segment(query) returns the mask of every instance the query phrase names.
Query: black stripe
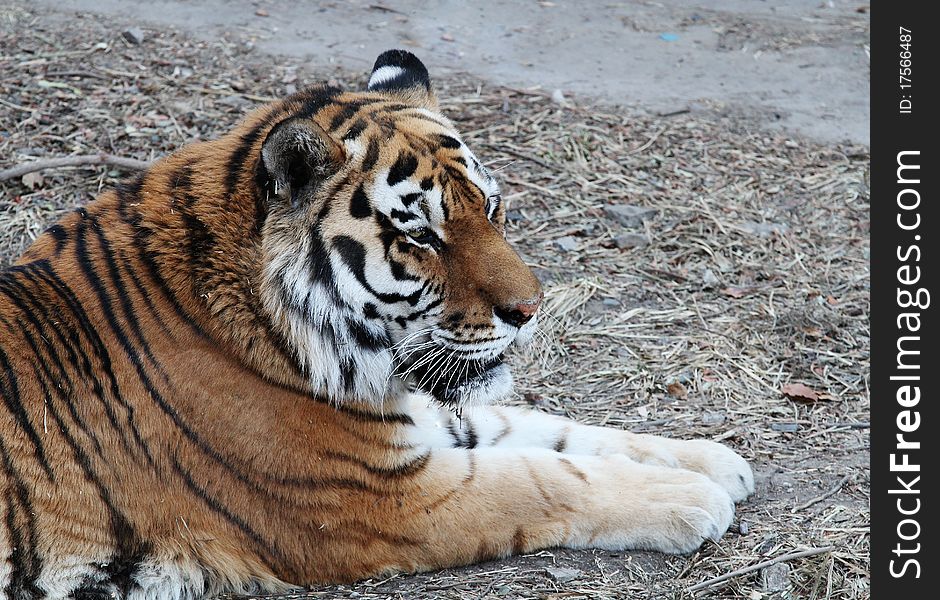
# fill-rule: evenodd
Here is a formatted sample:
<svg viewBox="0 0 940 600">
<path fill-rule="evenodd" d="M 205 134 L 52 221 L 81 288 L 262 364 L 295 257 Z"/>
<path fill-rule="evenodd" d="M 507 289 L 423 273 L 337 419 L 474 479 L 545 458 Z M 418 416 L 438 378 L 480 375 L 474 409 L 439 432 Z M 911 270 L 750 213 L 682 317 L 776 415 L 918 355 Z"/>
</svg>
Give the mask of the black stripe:
<svg viewBox="0 0 940 600">
<path fill-rule="evenodd" d="M 151 315 L 152 319 L 160 328 L 167 337 L 173 337 L 172 332 L 167 325 L 163 317 L 151 299 L 152 291 L 145 288 L 136 271 L 129 259 L 123 251 L 118 252 L 119 263 L 123 266 L 123 270 L 131 280 L 139 296 L 143 301 Z"/>
<path fill-rule="evenodd" d="M 478 443 L 478 437 L 475 428 L 474 428 L 471 420 L 467 419 L 466 423 L 467 433 L 467 438 L 466 447 L 470 449 L 476 448 Z"/>
<path fill-rule="evenodd" d="M 392 209 L 390 213 L 391 217 L 396 219 L 400 222 L 405 223 L 412 220 L 417 219 L 417 215 L 413 214 L 413 213 L 401 211 L 397 209 Z"/>
<path fill-rule="evenodd" d="M 451 149 L 459 149 L 462 144 L 458 140 L 453 137 L 443 134 L 438 135 L 438 140 L 441 146 L 441 147 Z"/>
<path fill-rule="evenodd" d="M 118 300 L 123 310 L 125 319 L 143 352 L 160 373 L 166 376 L 161 364 L 156 360 L 152 352 L 147 339 L 142 330 L 136 315 L 136 310 L 131 301 L 125 284 L 120 274 L 110 242 L 103 233 L 101 225 L 96 217 L 91 217 L 91 228 L 98 240 L 101 252 L 107 267 L 107 273 L 110 278 L 111 286 L 117 294 Z M 80 227 L 79 239 L 84 243 L 84 228 Z M 104 285 L 92 283 L 96 290 L 104 291 Z M 97 278 L 97 274 L 93 267 L 90 272 Z M 83 252 L 81 256 L 86 256 Z"/>
<path fill-rule="evenodd" d="M 129 213 L 129 202 L 122 202 L 119 211 L 122 220 L 129 225 L 133 233 L 133 240 L 141 261 L 144 265 L 151 280 L 155 283 L 157 288 L 173 308 L 177 315 L 196 334 L 205 340 L 209 337 L 196 322 L 192 316 L 184 309 L 179 300 L 161 273 L 156 256 L 149 248 L 149 239 L 155 234 L 152 230 L 142 223 L 142 219 L 139 213 Z"/>
<path fill-rule="evenodd" d="M 285 558 L 278 546 L 264 538 L 243 519 L 226 507 L 216 498 L 208 493 L 206 489 L 196 483 L 191 473 L 180 464 L 176 456 L 172 456 L 173 469 L 183 481 L 188 489 L 201 500 L 211 510 L 222 517 L 240 531 L 255 544 L 256 548 L 262 550 L 264 555 L 259 558 L 274 572 L 273 562 L 286 564 Z"/>
<path fill-rule="evenodd" d="M 393 423 L 403 425 L 415 425 L 414 421 L 409 415 L 402 413 L 389 413 L 369 412 L 348 406 L 340 406 L 339 409 L 343 414 L 352 418 L 358 421 L 373 423 Z"/>
<path fill-rule="evenodd" d="M 358 138 L 367 127 L 367 123 L 362 119 L 358 119 L 349 129 L 344 135 L 342 139 L 345 141 L 352 140 Z"/>
<path fill-rule="evenodd" d="M 45 232 L 49 234 L 56 242 L 56 253 L 62 252 L 61 251 L 68 239 L 68 233 L 62 225 L 57 224 L 48 228 Z"/>
<path fill-rule="evenodd" d="M 386 348 L 391 344 L 387 333 L 375 334 L 367 327 L 362 323 L 353 319 L 347 319 L 346 324 L 349 330 L 353 335 L 357 344 L 361 347 L 373 352 L 377 352 Z"/>
<path fill-rule="evenodd" d="M 362 286 L 371 294 L 383 302 L 388 303 L 406 302 L 412 306 L 416 305 L 419 300 L 423 290 L 419 289 L 407 296 L 396 293 L 385 293 L 375 290 L 368 282 L 365 273 L 366 250 L 363 244 L 347 236 L 337 236 L 332 242 L 334 248 L 336 248 L 344 262 Z"/>
<path fill-rule="evenodd" d="M 308 254 L 308 265 L 311 284 L 319 284 L 325 287 L 334 303 L 341 306 L 346 305 L 340 296 L 328 251 L 318 226 L 312 226 L 310 233 L 310 246 Z"/>
<path fill-rule="evenodd" d="M 374 304 L 368 302 L 363 305 L 363 314 L 365 318 L 373 320 L 380 318 L 377 308 Z"/>
<path fill-rule="evenodd" d="M 42 570 L 42 562 L 39 555 L 36 513 L 33 508 L 27 485 L 16 468 L 4 441 L 0 437 L 0 455 L 6 475 L 7 486 L 3 493 L 6 506 L 6 525 L 9 533 L 10 543 L 8 560 L 12 566 L 12 571 L 3 595 L 4 598 L 28 599 L 46 597 L 36 584 Z M 19 524 L 16 515 L 20 515 Z"/>
<path fill-rule="evenodd" d="M 46 455 L 42 440 L 30 420 L 28 411 L 23 405 L 17 378 L 5 352 L 0 347 L 0 368 L 5 376 L 6 384 L 4 378 L 0 378 L 0 393 L 7 408 L 33 447 L 33 453 L 46 475 L 51 481 L 55 481 L 55 476 Z"/>
<path fill-rule="evenodd" d="M 343 359 L 340 364 L 340 373 L 346 393 L 348 394 L 352 393 L 355 387 L 355 379 L 356 371 L 355 366 L 351 360 L 347 359 Z"/>
<path fill-rule="evenodd" d="M 113 308 L 110 297 L 95 269 L 94 264 L 90 258 L 87 247 L 86 233 L 87 229 L 84 220 L 78 224 L 76 235 L 76 257 L 78 264 L 98 299 L 100 308 L 114 336 L 134 366 L 140 380 L 152 397 L 160 397 L 146 373 L 139 354 L 137 350 L 128 338 Z M 137 441 L 148 460 L 152 464 L 152 458 L 146 445 L 140 436 L 133 418 L 134 411 L 132 406 L 122 400 L 123 405 L 127 413 L 127 420 L 134 434 Z M 128 302 L 125 308 L 128 319 L 134 332 L 139 338 L 142 334 Z M 126 292 L 121 289 L 122 302 L 126 301 Z M 149 351 L 149 347 L 145 347 L 145 352 L 153 359 Z M 103 245 L 101 250 L 108 251 Z"/>
<path fill-rule="evenodd" d="M 143 441 L 132 418 L 133 411 L 122 396 L 112 365 L 110 354 L 96 328 L 91 322 L 81 303 L 66 283 L 61 280 L 48 263 L 44 261 L 37 263 L 37 276 L 47 284 L 47 288 L 63 299 L 75 318 L 69 322 L 79 327 L 81 332 L 91 345 L 95 355 L 101 363 L 94 373 L 101 371 L 107 376 L 112 397 L 125 409 L 130 427 L 135 439 L 150 463 L 153 463 L 149 451 Z M 126 440 L 126 427 L 119 425 L 117 418 L 103 392 L 98 376 L 94 375 L 92 379 L 94 392 L 100 397 L 104 409 L 113 427 L 122 437 L 125 447 L 130 448 Z M 68 408 L 73 409 L 70 403 Z"/>
<path fill-rule="evenodd" d="M 387 180 L 388 186 L 393 186 L 410 177 L 414 174 L 418 166 L 418 160 L 414 155 L 408 152 L 403 152 L 398 156 L 388 175 Z"/>
<path fill-rule="evenodd" d="M 426 452 L 402 464 L 391 467 L 376 466 L 364 460 L 360 457 L 337 451 L 325 451 L 321 455 L 329 459 L 356 465 L 366 471 L 371 475 L 383 478 L 392 479 L 396 479 L 415 475 L 421 472 L 428 464 L 430 460 L 430 452 Z"/>
<path fill-rule="evenodd" d="M 403 264 L 389 257 L 386 261 L 389 263 L 391 275 L 398 281 L 410 281 L 414 282 L 421 281 L 421 278 L 413 275 L 408 272 Z"/>
<path fill-rule="evenodd" d="M 415 202 L 421 198 L 424 195 L 420 193 L 411 193 L 400 196 L 400 198 L 404 206 L 408 207 Z"/>
<path fill-rule="evenodd" d="M 350 214 L 357 219 L 363 219 L 371 216 L 372 212 L 369 199 L 362 184 L 360 184 L 355 191 L 352 196 L 350 204 Z"/>
<path fill-rule="evenodd" d="M 374 138 L 370 138 L 366 154 L 360 169 L 364 172 L 371 170 L 375 165 L 379 157 L 380 151 L 378 141 Z"/>
</svg>

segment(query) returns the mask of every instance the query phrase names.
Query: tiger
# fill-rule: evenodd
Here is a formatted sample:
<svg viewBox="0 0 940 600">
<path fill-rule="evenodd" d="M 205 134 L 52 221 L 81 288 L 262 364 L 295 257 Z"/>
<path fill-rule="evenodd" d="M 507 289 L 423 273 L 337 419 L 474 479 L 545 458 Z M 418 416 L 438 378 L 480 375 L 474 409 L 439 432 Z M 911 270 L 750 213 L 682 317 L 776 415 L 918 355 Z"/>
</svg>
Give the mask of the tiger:
<svg viewBox="0 0 940 600">
<path fill-rule="evenodd" d="M 739 454 L 713 441 L 673 439 L 596 426 L 500 402 L 514 389 L 506 354 L 513 346 L 523 353 L 536 328 L 543 292 L 535 275 L 506 240 L 506 207 L 496 177 L 470 150 L 440 108 L 425 65 L 410 52 L 392 49 L 378 56 L 364 92 L 319 84 L 259 107 L 218 140 L 193 142 L 68 214 L 41 234 L 15 263 L 0 274 L 0 491 L 0 590 L 10 599 L 196 599 L 220 593 L 270 593 L 457 566 L 555 547 L 688 553 L 728 531 L 737 503 L 754 491 L 753 471 Z"/>
</svg>

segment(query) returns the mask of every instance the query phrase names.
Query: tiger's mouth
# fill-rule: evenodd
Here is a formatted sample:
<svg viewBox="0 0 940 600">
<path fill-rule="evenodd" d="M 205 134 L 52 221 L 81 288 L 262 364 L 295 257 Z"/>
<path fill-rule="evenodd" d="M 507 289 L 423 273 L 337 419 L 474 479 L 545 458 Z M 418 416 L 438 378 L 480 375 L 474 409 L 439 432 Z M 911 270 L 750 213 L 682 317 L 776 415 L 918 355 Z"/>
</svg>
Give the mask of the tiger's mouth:
<svg viewBox="0 0 940 600">
<path fill-rule="evenodd" d="M 414 361 L 414 367 L 410 369 L 407 381 L 416 389 L 427 393 L 443 404 L 456 405 L 487 402 L 508 393 L 511 388 L 511 375 L 502 353 L 495 357 L 481 360 L 452 357 L 435 361 L 422 362 L 420 358 Z"/>
</svg>

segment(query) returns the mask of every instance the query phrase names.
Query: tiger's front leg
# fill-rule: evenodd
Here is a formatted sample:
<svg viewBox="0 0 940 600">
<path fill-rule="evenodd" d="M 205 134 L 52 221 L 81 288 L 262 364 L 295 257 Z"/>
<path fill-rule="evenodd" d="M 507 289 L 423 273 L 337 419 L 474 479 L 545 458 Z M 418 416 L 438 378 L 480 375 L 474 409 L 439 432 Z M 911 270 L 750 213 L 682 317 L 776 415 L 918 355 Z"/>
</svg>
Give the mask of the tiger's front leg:
<svg viewBox="0 0 940 600">
<path fill-rule="evenodd" d="M 584 425 L 569 419 L 518 407 L 478 406 L 467 408 L 459 418 L 451 411 L 441 407 L 425 396 L 411 396 L 409 410 L 415 421 L 413 435 L 418 442 L 433 447 L 449 447 L 542 448 L 568 455 L 590 455 L 594 456 L 623 455 L 641 464 L 687 470 L 704 475 L 724 488 L 735 502 L 743 500 L 754 491 L 753 473 L 746 461 L 726 446 L 707 440 L 679 440 L 644 434 L 636 434 L 617 429 Z"/>
<path fill-rule="evenodd" d="M 623 549 L 643 549 L 680 554 L 695 550 L 707 539 L 718 539 L 731 523 L 735 506 L 725 490 L 709 478 L 691 471 L 640 464 L 622 455 L 565 455 L 546 449 L 489 447 L 485 448 L 439 448 L 431 450 L 421 472 L 411 479 L 395 505 L 381 509 L 390 527 L 397 529 L 399 539 L 416 541 L 386 547 L 383 560 L 372 562 L 371 571 L 357 573 L 360 577 L 398 570 L 426 570 L 468 563 L 551 547 Z"/>
</svg>

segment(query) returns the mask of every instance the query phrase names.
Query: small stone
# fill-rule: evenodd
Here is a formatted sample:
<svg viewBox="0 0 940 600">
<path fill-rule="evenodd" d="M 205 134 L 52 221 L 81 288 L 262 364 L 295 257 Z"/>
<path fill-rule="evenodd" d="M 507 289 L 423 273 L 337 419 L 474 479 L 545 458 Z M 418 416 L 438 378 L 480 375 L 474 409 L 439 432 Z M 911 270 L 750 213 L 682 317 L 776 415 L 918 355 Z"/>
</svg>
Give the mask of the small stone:
<svg viewBox="0 0 940 600">
<path fill-rule="evenodd" d="M 718 425 L 723 424 L 726 420 L 726 414 L 719 412 L 705 412 L 701 418 L 701 422 L 705 425 Z"/>
<path fill-rule="evenodd" d="M 564 237 L 556 239 L 554 243 L 561 250 L 565 252 L 574 251 L 578 249 L 579 245 L 577 240 L 572 236 L 564 236 Z"/>
<path fill-rule="evenodd" d="M 32 172 L 23 175 L 21 180 L 23 185 L 31 190 L 42 186 L 44 179 L 42 175 L 38 172 Z"/>
<path fill-rule="evenodd" d="M 617 247 L 621 249 L 626 249 L 647 246 L 650 242 L 649 238 L 645 235 L 633 233 L 626 233 L 617 236 L 614 238 L 614 242 Z"/>
<path fill-rule="evenodd" d="M 495 593 L 498 596 L 504 596 L 512 593 L 512 588 L 506 585 L 502 585 L 496 588 Z"/>
<path fill-rule="evenodd" d="M 559 583 L 564 583 L 576 579 L 582 575 L 581 570 L 559 567 L 546 567 L 546 572 L 550 578 Z"/>
<path fill-rule="evenodd" d="M 555 89 L 552 94 L 551 98 L 554 103 L 564 106 L 567 104 L 567 100 L 563 93 L 561 89 Z"/>
<path fill-rule="evenodd" d="M 789 580 L 790 568 L 786 563 L 777 563 L 761 569 L 761 576 L 763 591 L 770 593 L 775 593 L 782 592 L 788 589 L 790 582 Z"/>
<path fill-rule="evenodd" d="M 611 298 L 606 298 L 602 300 L 602 304 L 605 306 L 612 307 L 620 307 L 620 303 L 618 300 Z"/>
<path fill-rule="evenodd" d="M 122 37 L 128 42 L 135 45 L 140 45 L 144 40 L 145 36 L 143 30 L 137 27 L 132 27 L 122 32 Z"/>
<path fill-rule="evenodd" d="M 712 288 L 717 286 L 720 284 L 720 280 L 713 271 L 709 268 L 705 268 L 702 275 L 702 282 L 705 288 Z"/>
<path fill-rule="evenodd" d="M 518 210 L 511 209 L 506 212 L 506 220 L 510 222 L 519 222 L 524 220 L 523 214 Z"/>
<path fill-rule="evenodd" d="M 268 17 L 269 15 L 268 11 L 264 9 L 260 8 L 255 11 L 255 15 L 261 17 Z"/>
<path fill-rule="evenodd" d="M 769 237 L 773 234 L 784 235 L 788 230 L 787 225 L 782 223 L 760 223 L 748 221 L 741 223 L 740 228 L 753 235 L 764 238 Z"/>
<path fill-rule="evenodd" d="M 795 423 L 772 423 L 770 427 L 773 431 L 793 433 L 798 431 L 800 428 L 799 424 Z"/>
<path fill-rule="evenodd" d="M 612 218 L 625 227 L 639 227 L 643 225 L 644 220 L 651 218 L 658 212 L 657 209 L 648 207 L 629 205 L 608 205 L 603 208 L 608 217 Z"/>
<path fill-rule="evenodd" d="M 749 532 L 749 525 L 747 521 L 742 520 L 739 524 L 738 530 L 741 535 L 747 535 Z"/>
</svg>

